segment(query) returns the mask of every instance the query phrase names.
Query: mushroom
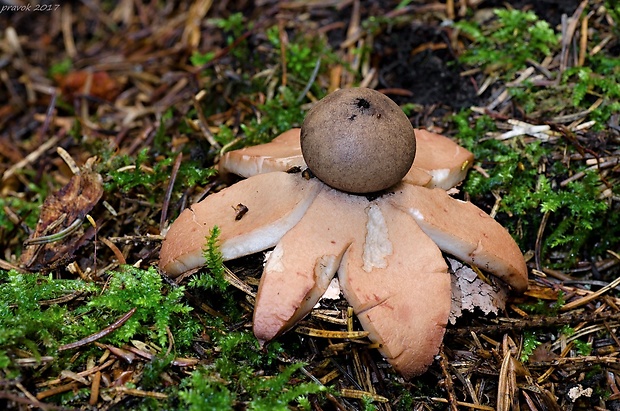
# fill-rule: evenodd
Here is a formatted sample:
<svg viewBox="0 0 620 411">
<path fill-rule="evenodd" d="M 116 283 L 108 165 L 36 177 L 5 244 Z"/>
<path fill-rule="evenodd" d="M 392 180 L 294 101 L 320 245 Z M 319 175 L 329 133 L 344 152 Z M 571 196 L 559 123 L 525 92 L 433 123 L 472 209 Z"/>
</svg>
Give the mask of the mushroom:
<svg viewBox="0 0 620 411">
<path fill-rule="evenodd" d="M 219 165 L 221 171 L 248 177 L 184 211 L 170 228 L 162 246 L 160 264 L 162 270 L 172 276 L 202 265 L 202 247 L 213 226 L 221 228 L 220 247 L 225 260 L 275 247 L 266 260 L 257 295 L 253 320 L 254 333 L 262 345 L 289 329 L 310 312 L 327 288 L 332 278 L 338 274 L 342 293 L 354 310 L 370 339 L 399 373 L 408 378 L 424 372 L 438 353 L 450 312 L 450 277 L 441 250 L 499 277 L 519 293 L 527 288 L 527 268 L 518 246 L 503 227 L 473 204 L 452 198 L 444 191 L 461 181 L 473 160 L 472 154 L 445 137 L 412 128 L 383 96 L 367 89 L 351 89 L 329 95 L 309 112 L 301 130 L 290 130 L 270 143 L 225 154 Z M 359 152 L 350 147 L 338 147 L 338 142 L 378 151 L 382 145 L 396 145 L 397 149 L 386 156 Z M 367 170 L 384 171 L 391 176 L 377 184 L 376 176 L 356 177 Z M 307 163 L 318 179 L 289 170 L 292 166 L 303 167 Z M 368 127 L 395 135 L 369 136 Z M 239 219 L 237 208 L 241 203 L 248 211 Z M 391 163 L 407 164 L 395 172 Z M 327 152 L 322 155 L 323 146 L 316 141 L 326 141 Z M 399 124 L 400 131 L 394 131 L 388 125 Z M 335 169 L 326 158 L 340 163 Z M 396 158 L 401 151 L 407 160 Z M 331 134 L 329 124 L 338 129 Z"/>
</svg>

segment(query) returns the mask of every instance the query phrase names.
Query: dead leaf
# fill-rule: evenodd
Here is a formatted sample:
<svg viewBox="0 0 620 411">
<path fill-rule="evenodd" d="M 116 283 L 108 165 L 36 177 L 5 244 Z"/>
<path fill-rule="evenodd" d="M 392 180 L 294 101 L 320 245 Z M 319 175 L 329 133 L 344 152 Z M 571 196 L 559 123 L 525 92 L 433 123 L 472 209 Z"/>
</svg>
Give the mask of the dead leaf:
<svg viewBox="0 0 620 411">
<path fill-rule="evenodd" d="M 108 101 L 114 101 L 122 89 L 120 82 L 113 78 L 106 72 L 91 72 L 83 70 L 71 72 L 63 76 L 57 75 L 55 78 L 59 85 L 64 96 L 70 101 L 78 95 L 84 94 L 102 99 Z"/>
<path fill-rule="evenodd" d="M 58 191 L 49 195 L 43 203 L 38 223 L 35 230 L 25 243 L 26 247 L 21 257 L 21 264 L 31 270 L 42 270 L 51 269 L 67 261 L 81 244 L 80 237 L 76 232 L 80 232 L 83 219 L 90 210 L 97 204 L 103 193 L 103 186 L 102 177 L 89 167 L 84 167 L 79 174 L 75 174 L 65 186 Z"/>
<path fill-rule="evenodd" d="M 551 361 L 556 359 L 560 356 L 552 351 L 551 351 L 553 344 L 550 342 L 545 342 L 536 347 L 533 351 L 529 358 L 529 361 L 534 363 L 538 362 L 542 362 Z"/>
</svg>

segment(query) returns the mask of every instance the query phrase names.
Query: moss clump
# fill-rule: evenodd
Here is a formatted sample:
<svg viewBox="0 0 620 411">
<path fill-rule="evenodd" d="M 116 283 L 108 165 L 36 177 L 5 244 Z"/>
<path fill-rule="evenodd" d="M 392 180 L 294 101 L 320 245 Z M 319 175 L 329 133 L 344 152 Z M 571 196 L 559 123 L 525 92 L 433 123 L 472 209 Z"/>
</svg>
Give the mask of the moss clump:
<svg viewBox="0 0 620 411">
<path fill-rule="evenodd" d="M 90 293 L 96 291 L 96 286 L 79 280 L 72 281 L 68 280 L 62 281 L 54 280 L 51 276 L 47 277 L 28 274 L 23 274 L 13 271 L 0 271 L 0 369 L 18 371 L 13 365 L 14 350 L 22 350 L 31 353 L 32 357 L 39 358 L 54 352 L 58 346 L 67 340 L 76 340 L 82 337 L 80 330 L 68 324 L 71 320 L 75 320 L 76 316 L 67 306 L 58 304 L 49 304 L 45 302 L 74 293 Z"/>
<path fill-rule="evenodd" d="M 586 171 L 586 167 L 573 162 L 567 164 L 552 159 L 558 147 L 538 141 L 525 143 L 519 138 L 506 142 L 490 139 L 479 141 L 484 132 L 495 130 L 495 125 L 489 117 L 483 116 L 477 119 L 473 129 L 469 124 L 469 112 L 462 112 L 454 118 L 459 130 L 459 137 L 464 146 L 471 150 L 489 177 L 471 171 L 463 187 L 477 202 L 485 198 L 493 202 L 497 201 L 493 194 L 499 198 L 498 209 L 501 221 L 517 239 L 524 250 L 533 249 L 537 233 L 546 212 L 549 216 L 543 239 L 542 251 L 544 255 L 550 252 L 556 252 L 564 266 L 569 266 L 587 250 L 594 250 L 594 254 L 603 253 L 611 245 L 620 241 L 620 216 L 601 195 L 603 184 L 597 171 Z M 563 179 L 585 170 L 584 177 L 561 185 Z M 572 146 L 562 147 L 567 150 L 572 150 Z"/>
<path fill-rule="evenodd" d="M 326 391 L 324 386 L 313 383 L 300 383 L 292 376 L 304 365 L 300 363 L 287 366 L 273 376 L 256 376 L 256 370 L 237 358 L 233 359 L 226 353 L 227 349 L 223 348 L 222 355 L 213 367 L 204 367 L 197 370 L 193 373 L 190 379 L 186 380 L 184 386 L 178 395 L 190 410 L 203 410 L 207 409 L 220 410 L 233 409 L 243 404 L 244 409 L 257 411 L 290 410 L 290 405 L 295 404 L 301 409 L 309 409 L 308 395 L 321 393 Z M 243 332 L 227 338 L 244 345 L 248 342 Z"/>
<path fill-rule="evenodd" d="M 480 65 L 490 70 L 498 70 L 504 73 L 505 78 L 509 79 L 515 72 L 524 68 L 528 59 L 537 61 L 559 47 L 559 36 L 546 21 L 540 20 L 534 12 L 528 11 L 497 9 L 493 11 L 497 18 L 493 24 L 484 28 L 472 21 L 462 21 L 454 25 L 468 35 L 475 43 L 459 58 L 463 63 L 471 65 Z"/>
<path fill-rule="evenodd" d="M 104 188 L 108 192 L 128 193 L 137 189 L 142 193 L 162 193 L 170 177 L 170 172 L 175 156 L 165 157 L 153 163 L 151 153 L 145 148 L 135 156 L 124 155 L 112 157 L 99 167 L 99 171 L 107 176 Z M 217 172 L 212 168 L 205 168 L 193 161 L 181 163 L 175 184 L 184 188 L 191 187 L 204 183 Z"/>
<path fill-rule="evenodd" d="M 171 287 L 164 284 L 161 277 L 153 267 L 145 270 L 126 265 L 122 270 L 110 272 L 105 292 L 93 298 L 82 308 L 89 311 L 81 318 L 90 325 L 96 325 L 91 332 L 97 332 L 101 318 L 114 319 L 134 308 L 138 308 L 135 314 L 118 330 L 105 339 L 114 344 L 122 344 L 138 336 L 154 341 L 164 347 L 169 343 L 166 331 L 169 327 L 175 337 L 175 344 L 178 349 L 183 350 L 190 346 L 192 340 L 199 330 L 198 324 L 188 315 L 193 308 L 182 302 L 184 287 Z"/>
<path fill-rule="evenodd" d="M 181 301 L 184 291 L 182 287 L 172 288 L 163 284 L 161 278 L 155 269 L 143 270 L 128 266 L 121 270 L 109 273 L 110 277 L 106 284 L 88 283 L 81 280 L 58 280 L 51 277 L 13 272 L 0 272 L 0 368 L 18 373 L 18 368 L 12 363 L 16 352 L 27 353 L 36 358 L 47 355 L 58 356 L 57 349 L 60 345 L 74 342 L 104 329 L 133 308 L 137 309 L 133 316 L 121 327 L 99 341 L 119 345 L 138 338 L 163 346 L 169 344 L 166 329 L 170 329 L 175 337 L 175 348 L 184 353 L 199 331 L 198 323 L 188 314 L 193 309 Z M 56 366 L 72 368 L 77 365 L 67 363 L 72 352 L 62 352 Z"/>
</svg>

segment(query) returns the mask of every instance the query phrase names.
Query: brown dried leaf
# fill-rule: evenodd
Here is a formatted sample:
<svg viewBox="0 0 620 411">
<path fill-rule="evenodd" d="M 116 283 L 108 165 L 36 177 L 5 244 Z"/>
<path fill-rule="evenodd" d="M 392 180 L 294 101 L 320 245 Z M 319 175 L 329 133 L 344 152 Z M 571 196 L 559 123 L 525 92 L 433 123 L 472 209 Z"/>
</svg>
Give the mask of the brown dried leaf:
<svg viewBox="0 0 620 411">
<path fill-rule="evenodd" d="M 103 193 L 103 184 L 101 176 L 88 167 L 84 167 L 80 173 L 73 176 L 67 184 L 58 191 L 49 195 L 43 203 L 39 219 L 36 228 L 26 243 L 25 250 L 21 257 L 21 263 L 30 270 L 41 270 L 54 268 L 70 259 L 76 249 L 81 245 L 80 236 L 75 233 L 64 236 L 56 241 L 46 241 L 41 244 L 41 239 L 67 230 L 73 225 L 79 225 L 89 211 L 97 204 Z"/>
<path fill-rule="evenodd" d="M 556 359 L 560 356 L 552 351 L 553 344 L 550 342 L 545 342 L 536 347 L 533 351 L 531 356 L 529 357 L 529 361 L 533 363 L 540 362 L 544 362 L 551 361 Z"/>
<path fill-rule="evenodd" d="M 123 86 L 115 79 L 109 76 L 107 72 L 74 71 L 63 76 L 57 75 L 55 79 L 59 83 L 62 93 L 67 99 L 72 100 L 76 95 L 85 94 L 108 101 L 112 101 L 118 96 Z"/>
</svg>

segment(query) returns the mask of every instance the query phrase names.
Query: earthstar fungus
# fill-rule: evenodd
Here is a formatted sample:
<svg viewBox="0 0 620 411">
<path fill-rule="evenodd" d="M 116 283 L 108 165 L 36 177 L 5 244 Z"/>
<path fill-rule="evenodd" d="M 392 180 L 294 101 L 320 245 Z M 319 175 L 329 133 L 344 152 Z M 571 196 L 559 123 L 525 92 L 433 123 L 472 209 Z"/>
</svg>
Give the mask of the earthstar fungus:
<svg viewBox="0 0 620 411">
<path fill-rule="evenodd" d="M 523 257 L 516 243 L 502 226 L 473 204 L 452 198 L 445 192 L 463 179 L 473 160 L 472 154 L 445 137 L 422 130 L 413 130 L 409 121 L 396 104 L 376 91 L 361 88 L 336 91 L 311 108 L 301 129 L 289 130 L 268 143 L 231 152 L 222 157 L 219 166 L 222 173 L 233 173 L 247 178 L 193 205 L 182 213 L 170 228 L 163 243 L 160 258 L 160 268 L 173 277 L 204 264 L 201 248 L 214 225 L 220 228 L 220 248 L 225 261 L 274 247 L 266 261 L 256 300 L 253 323 L 254 334 L 263 345 L 292 327 L 312 310 L 336 274 L 339 278 L 341 290 L 369 337 L 398 372 L 407 378 L 424 373 L 439 351 L 450 312 L 451 289 L 449 273 L 442 251 L 497 276 L 519 293 L 527 289 L 527 271 Z M 299 171 L 308 166 L 317 178 L 308 178 Z M 236 207 L 241 204 L 247 212 L 237 219 Z M 372 154 L 356 150 L 364 145 Z M 372 180 L 369 190 L 361 183 Z M 338 143 L 348 145 L 338 152 Z M 385 174 L 384 180 L 372 173 Z M 385 147 L 386 153 L 374 153 Z"/>
</svg>

